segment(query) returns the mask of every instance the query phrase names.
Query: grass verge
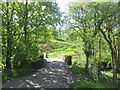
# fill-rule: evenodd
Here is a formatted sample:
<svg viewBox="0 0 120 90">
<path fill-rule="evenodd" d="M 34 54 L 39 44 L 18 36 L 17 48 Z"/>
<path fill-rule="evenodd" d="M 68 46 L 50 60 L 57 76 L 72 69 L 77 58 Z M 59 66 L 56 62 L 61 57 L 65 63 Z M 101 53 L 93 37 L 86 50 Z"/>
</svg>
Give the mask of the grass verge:
<svg viewBox="0 0 120 90">
<path fill-rule="evenodd" d="M 71 85 L 71 88 L 73 88 L 73 90 L 75 90 L 79 88 L 116 88 L 116 85 L 114 83 L 108 82 L 110 83 L 106 82 L 102 82 L 98 83 L 86 80 L 81 80 L 77 82 L 76 82 Z"/>
<path fill-rule="evenodd" d="M 73 73 L 78 75 L 79 76 L 79 80 L 73 83 L 72 83 L 70 87 L 74 90 L 78 90 L 80 88 L 117 88 L 118 86 L 112 82 L 108 81 L 110 82 L 103 80 L 105 81 L 99 82 L 98 81 L 93 79 L 93 75 L 92 77 L 90 73 L 92 73 L 92 71 L 87 72 L 84 68 L 76 64 L 74 64 L 70 66 L 72 69 Z"/>
<path fill-rule="evenodd" d="M 8 80 L 12 80 L 12 79 L 26 75 L 34 71 L 35 71 L 35 69 L 29 68 L 23 68 L 21 69 L 17 69 L 7 70 L 3 70 L 2 73 L 2 81 L 4 82 Z"/>
</svg>

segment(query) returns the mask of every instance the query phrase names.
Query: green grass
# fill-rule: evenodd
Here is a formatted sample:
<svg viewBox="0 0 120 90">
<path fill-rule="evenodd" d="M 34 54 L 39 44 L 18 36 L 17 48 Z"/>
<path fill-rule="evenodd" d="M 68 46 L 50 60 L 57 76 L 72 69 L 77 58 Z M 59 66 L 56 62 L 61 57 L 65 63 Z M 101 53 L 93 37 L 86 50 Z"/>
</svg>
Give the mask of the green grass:
<svg viewBox="0 0 120 90">
<path fill-rule="evenodd" d="M 93 80 L 89 73 L 91 72 L 87 72 L 82 66 L 82 68 L 77 65 L 72 65 L 71 67 L 73 72 L 76 74 L 80 75 L 79 76 L 80 81 L 74 82 L 75 83 L 71 84 L 71 88 L 73 88 L 73 90 L 75 90 L 79 88 L 115 88 L 118 86 L 114 84 L 115 83 L 105 81 L 103 82 L 98 83 L 97 81 Z"/>
<path fill-rule="evenodd" d="M 87 74 L 86 70 L 82 67 L 80 67 L 74 64 L 74 65 L 71 66 L 73 72 L 77 74 Z"/>
<path fill-rule="evenodd" d="M 80 50 L 78 46 L 77 48 L 77 44 L 72 43 L 66 40 L 66 36 L 59 36 L 58 39 L 61 39 L 65 41 L 60 41 L 55 39 L 51 39 L 50 42 L 55 44 L 52 50 L 53 51 L 50 51 L 48 55 L 50 56 L 48 57 L 56 57 L 60 54 L 64 54 L 73 56 L 77 54 L 75 52 L 79 50 Z"/>
<path fill-rule="evenodd" d="M 112 82 L 109 81 L 109 82 L 105 80 L 101 82 L 99 82 L 95 79 L 92 78 L 94 77 L 90 75 L 94 75 L 94 74 L 89 75 L 91 74 L 90 73 L 94 72 L 90 70 L 89 71 L 88 73 L 84 68 L 84 67 L 81 66 L 77 64 L 76 65 L 77 61 L 76 60 L 78 59 L 73 59 L 74 61 L 75 62 L 71 65 L 70 66 L 72 69 L 73 73 L 77 74 L 78 76 L 79 74 L 79 81 L 75 82 L 72 84 L 71 83 L 71 87 L 73 90 L 77 90 L 75 89 L 79 90 L 79 88 L 115 88 L 118 86 Z M 108 75 L 112 75 L 110 71 L 105 71 L 106 73 L 104 74 Z"/>
<path fill-rule="evenodd" d="M 96 83 L 91 81 L 83 80 L 76 82 L 71 85 L 71 89 L 72 88 L 75 90 L 79 88 L 116 88 L 116 85 L 114 83 L 108 82 L 110 83 L 106 82 Z"/>
<path fill-rule="evenodd" d="M 23 76 L 34 71 L 34 69 L 30 68 L 24 68 L 20 69 L 16 69 L 8 70 L 3 70 L 2 73 L 2 80 L 3 82 L 7 80 L 11 80 L 18 77 Z"/>
<path fill-rule="evenodd" d="M 60 49 L 56 49 L 48 54 L 50 57 L 56 57 L 60 54 L 64 54 L 73 56 L 77 54 L 75 54 L 75 49 L 73 49 L 73 50 L 69 48 L 65 49 L 64 49 L 58 48 Z"/>
</svg>

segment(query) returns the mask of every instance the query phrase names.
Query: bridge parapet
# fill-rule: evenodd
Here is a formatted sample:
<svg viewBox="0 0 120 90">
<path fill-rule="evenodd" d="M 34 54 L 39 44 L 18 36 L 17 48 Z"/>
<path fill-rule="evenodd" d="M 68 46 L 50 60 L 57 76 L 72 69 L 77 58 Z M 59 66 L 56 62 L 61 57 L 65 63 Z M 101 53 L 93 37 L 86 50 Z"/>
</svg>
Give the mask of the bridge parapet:
<svg viewBox="0 0 120 90">
<path fill-rule="evenodd" d="M 64 61 L 68 64 L 66 65 L 71 65 L 72 63 L 72 56 L 63 54 L 58 55 L 58 58 L 61 59 L 66 60 Z"/>
</svg>

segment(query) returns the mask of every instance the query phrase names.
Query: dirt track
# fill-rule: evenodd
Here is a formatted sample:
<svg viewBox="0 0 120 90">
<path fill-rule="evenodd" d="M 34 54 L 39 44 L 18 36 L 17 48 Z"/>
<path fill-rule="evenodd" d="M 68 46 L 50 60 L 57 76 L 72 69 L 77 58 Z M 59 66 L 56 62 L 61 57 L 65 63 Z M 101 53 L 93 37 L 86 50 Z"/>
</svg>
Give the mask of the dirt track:
<svg viewBox="0 0 120 90">
<path fill-rule="evenodd" d="M 64 61 L 64 60 L 59 59 L 55 58 L 47 58 L 44 60 L 45 66 L 44 64 L 44 68 L 40 69 L 35 72 L 25 76 L 9 81 L 2 84 L 2 87 L 5 88 L 69 88 L 69 85 L 74 82 L 72 75 L 72 73 L 70 69 L 69 69 Z"/>
</svg>

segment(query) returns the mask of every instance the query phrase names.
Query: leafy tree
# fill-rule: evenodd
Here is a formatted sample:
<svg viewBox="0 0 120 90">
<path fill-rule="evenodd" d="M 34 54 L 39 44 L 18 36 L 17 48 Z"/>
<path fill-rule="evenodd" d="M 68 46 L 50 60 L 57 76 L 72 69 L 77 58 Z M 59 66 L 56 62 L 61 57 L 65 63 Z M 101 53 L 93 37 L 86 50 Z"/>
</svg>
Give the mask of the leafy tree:
<svg viewBox="0 0 120 90">
<path fill-rule="evenodd" d="M 104 3 L 100 3 L 99 5 L 98 3 L 98 11 L 100 12 L 96 12 L 99 14 L 99 17 L 97 21 L 98 22 L 98 26 L 97 26 L 100 31 L 102 34 L 104 38 L 107 42 L 109 46 L 111 52 L 113 69 L 113 81 L 116 81 L 117 77 L 117 67 L 118 69 L 117 61 L 118 63 L 116 53 L 117 52 L 116 45 L 115 43 L 117 43 L 113 40 L 116 40 L 116 37 L 113 36 L 116 34 L 116 27 L 117 23 L 115 23 L 117 19 L 116 15 L 117 13 L 117 4 L 115 3 L 106 3 L 108 4 Z M 100 7 L 104 7 L 104 9 L 102 8 Z M 107 9 L 108 8 L 110 9 Z"/>
<path fill-rule="evenodd" d="M 70 24 L 71 22 L 71 28 L 75 30 L 77 33 L 78 34 L 79 34 L 82 39 L 83 43 L 84 42 L 83 46 L 83 50 L 86 56 L 86 60 L 85 69 L 88 70 L 89 64 L 89 60 L 92 54 L 92 46 L 94 39 L 93 35 L 94 33 L 92 26 L 93 28 L 93 24 L 91 24 L 92 20 L 92 16 L 93 16 L 90 10 L 89 6 L 87 6 L 87 3 L 73 3 L 70 9 L 70 14 L 71 20 Z M 91 14 L 91 18 L 90 16 Z"/>
<path fill-rule="evenodd" d="M 70 22 L 73 34 L 71 35 L 75 34 L 73 35 L 79 34 L 79 35 L 84 43 L 83 47 L 85 48 L 83 49 L 86 56 L 86 63 L 85 68 L 88 69 L 89 62 L 88 64 L 89 58 L 92 54 L 94 59 L 95 58 L 97 54 L 95 56 L 95 43 L 98 47 L 99 55 L 99 59 L 101 59 L 101 45 L 102 41 L 107 41 L 111 55 L 112 60 L 113 74 L 113 81 L 117 82 L 117 69 L 119 68 L 118 65 L 119 60 L 117 56 L 119 51 L 119 49 L 117 48 L 119 44 L 117 43 L 119 39 L 119 33 L 116 27 L 117 25 L 118 16 L 117 18 L 118 10 L 118 4 L 113 2 L 98 2 L 88 3 L 82 2 L 84 3 L 75 2 L 77 3 L 72 3 L 70 7 Z M 101 38 L 102 37 L 104 37 L 104 40 Z M 78 33 L 75 33 L 76 32 Z M 102 36 L 101 35 L 102 33 Z"/>
<path fill-rule="evenodd" d="M 56 35 L 57 32 L 55 26 L 61 20 L 58 20 L 58 16 L 59 17 L 61 13 L 55 2 L 32 2 L 28 3 L 28 0 L 25 1 L 27 2 L 2 2 L 2 30 L 3 34 L 2 39 L 3 39 L 2 46 L 3 56 L 2 54 L 3 60 L 4 65 L 5 63 L 6 69 L 7 69 L 23 67 L 27 67 L 30 63 L 36 61 L 41 53 L 39 50 L 39 43 L 37 43 L 41 40 L 44 40 L 49 41 L 49 39 Z"/>
</svg>

